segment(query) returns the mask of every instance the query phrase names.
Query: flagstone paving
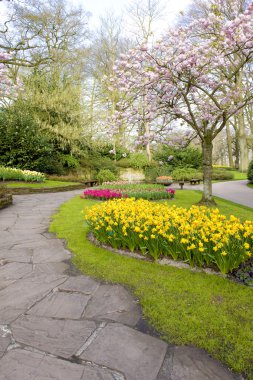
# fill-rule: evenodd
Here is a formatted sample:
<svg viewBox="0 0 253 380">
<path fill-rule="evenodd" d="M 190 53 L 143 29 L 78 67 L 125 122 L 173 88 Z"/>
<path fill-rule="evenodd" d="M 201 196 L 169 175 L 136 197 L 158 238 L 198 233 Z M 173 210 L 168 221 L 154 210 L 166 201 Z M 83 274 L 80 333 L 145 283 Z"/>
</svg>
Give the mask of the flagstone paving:
<svg viewBox="0 0 253 380">
<path fill-rule="evenodd" d="M 137 330 L 143 323 L 138 300 L 134 299 L 126 289 L 119 285 L 102 284 L 86 276 L 80 275 L 70 276 L 71 270 L 69 264 L 71 254 L 65 247 L 63 242 L 47 231 L 51 216 L 59 205 L 81 191 L 72 191 L 63 193 L 37 194 L 14 197 L 14 205 L 0 211 L 0 380 L 151 380 L 238 380 L 244 378 L 233 374 L 223 365 L 209 357 L 204 351 L 191 347 L 180 347 L 168 345 L 160 339 Z"/>
</svg>

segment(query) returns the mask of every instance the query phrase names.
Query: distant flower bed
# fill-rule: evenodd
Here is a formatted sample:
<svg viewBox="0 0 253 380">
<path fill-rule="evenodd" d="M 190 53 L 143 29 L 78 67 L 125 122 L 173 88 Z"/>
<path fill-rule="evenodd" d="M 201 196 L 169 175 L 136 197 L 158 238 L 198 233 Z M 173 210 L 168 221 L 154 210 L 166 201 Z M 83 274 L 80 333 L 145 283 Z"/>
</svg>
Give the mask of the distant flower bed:
<svg viewBox="0 0 253 380">
<path fill-rule="evenodd" d="M 115 198 L 124 198 L 131 197 L 129 198 L 152 200 L 169 199 L 174 198 L 175 190 L 170 188 L 165 188 L 161 185 L 139 184 L 131 184 L 120 182 L 122 183 L 110 184 L 106 184 L 92 189 L 88 189 L 84 191 L 83 198 L 95 198 L 105 200 Z"/>
<path fill-rule="evenodd" d="M 172 178 L 171 176 L 160 176 L 156 178 L 156 181 L 157 183 L 168 184 L 168 185 L 173 183 Z"/>
<path fill-rule="evenodd" d="M 17 169 L 15 168 L 9 168 L 1 166 L 0 167 L 0 180 L 15 180 L 29 182 L 44 182 L 45 180 L 45 175 L 42 173 L 34 171 Z"/>
<path fill-rule="evenodd" d="M 242 224 L 239 219 L 233 216 L 229 218 L 220 214 L 218 209 L 209 209 L 205 207 L 193 206 L 189 209 L 174 206 L 170 208 L 165 204 L 154 203 L 145 200 L 117 199 L 91 207 L 87 214 L 87 221 L 91 230 L 99 241 L 117 248 L 126 248 L 132 251 L 138 251 L 155 259 L 163 257 L 169 257 L 175 260 L 181 260 L 200 267 L 216 266 L 223 274 L 230 272 L 251 257 L 253 246 L 253 221 L 246 221 Z"/>
</svg>

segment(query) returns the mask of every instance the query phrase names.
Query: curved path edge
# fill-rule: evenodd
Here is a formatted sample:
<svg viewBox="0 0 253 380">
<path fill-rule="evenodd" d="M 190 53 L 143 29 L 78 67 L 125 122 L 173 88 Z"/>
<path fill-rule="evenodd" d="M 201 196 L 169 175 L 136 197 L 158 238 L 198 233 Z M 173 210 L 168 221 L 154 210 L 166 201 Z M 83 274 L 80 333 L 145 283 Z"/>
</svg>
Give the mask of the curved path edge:
<svg viewBox="0 0 253 380">
<path fill-rule="evenodd" d="M 213 195 L 239 204 L 248 207 L 253 208 L 253 189 L 248 187 L 247 184 L 250 183 L 246 180 L 237 180 L 235 181 L 224 181 L 212 184 L 212 191 Z M 203 185 L 192 185 L 186 184 L 183 189 L 192 190 L 199 190 L 203 191 Z M 179 191 L 179 186 L 174 188 Z"/>
<path fill-rule="evenodd" d="M 70 276 L 69 265 L 71 254 L 65 247 L 64 242 L 48 232 L 48 226 L 52 215 L 58 206 L 81 191 L 14 196 L 14 205 L 0 211 L 0 380 L 37 380 L 41 379 L 82 380 L 237 380 L 244 378 L 233 374 L 224 366 L 211 358 L 202 350 L 192 347 L 170 346 L 156 337 L 144 333 L 139 304 L 122 286 L 101 283 L 81 274 Z"/>
</svg>

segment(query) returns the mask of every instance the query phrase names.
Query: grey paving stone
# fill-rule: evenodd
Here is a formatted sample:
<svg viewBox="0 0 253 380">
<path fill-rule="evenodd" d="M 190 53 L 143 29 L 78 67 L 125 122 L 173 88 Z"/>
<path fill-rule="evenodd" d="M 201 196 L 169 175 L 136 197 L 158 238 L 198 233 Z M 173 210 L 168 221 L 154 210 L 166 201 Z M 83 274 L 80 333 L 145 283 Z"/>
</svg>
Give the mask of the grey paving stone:
<svg viewBox="0 0 253 380">
<path fill-rule="evenodd" d="M 116 285 L 101 285 L 95 293 L 88 305 L 85 311 L 84 316 L 88 318 L 94 318 L 98 320 L 104 320 L 102 319 L 112 320 L 133 326 L 137 323 L 140 318 L 141 314 L 139 306 L 130 294 L 122 286 Z"/>
<path fill-rule="evenodd" d="M 17 251 L 17 255 L 21 250 L 26 256 L 26 251 L 30 256 L 31 261 L 34 263 L 61 262 L 70 258 L 71 256 L 70 252 L 65 249 L 62 242 L 58 240 L 50 240 L 50 241 L 41 235 L 35 239 L 22 243 L 20 242 L 13 247 L 12 250 Z"/>
<path fill-rule="evenodd" d="M 17 240 L 16 239 L 20 240 L 20 238 L 24 238 L 24 237 L 27 233 L 28 229 L 29 231 L 29 237 L 30 239 L 33 238 L 34 234 L 36 236 L 41 233 L 41 230 L 42 228 L 40 224 L 34 225 L 34 223 L 26 223 L 22 222 L 22 226 L 20 223 L 15 225 L 15 226 L 10 228 L 9 230 L 13 239 Z"/>
<path fill-rule="evenodd" d="M 70 259 L 71 255 L 67 250 L 63 249 L 56 250 L 52 249 L 49 247 L 45 248 L 41 248 L 39 249 L 34 253 L 33 260 L 34 263 L 40 263 L 55 262 L 62 261 Z"/>
<path fill-rule="evenodd" d="M 20 314 L 24 312 L 34 304 L 46 295 L 53 289 L 65 281 L 66 277 L 58 275 L 46 275 L 42 274 L 38 275 L 33 273 L 25 278 L 19 280 L 10 285 L 6 288 L 0 291 L 0 324 L 7 324 L 17 318 Z"/>
<path fill-rule="evenodd" d="M 17 280 L 32 272 L 32 266 L 31 264 L 17 263 L 8 263 L 0 267 L 0 290 L 4 288 L 12 283 Z"/>
<path fill-rule="evenodd" d="M 55 262 L 59 262 L 70 259 L 71 255 L 69 251 L 68 251 L 62 247 L 57 248 L 59 249 L 53 248 L 49 243 L 45 248 L 43 247 L 34 250 L 33 261 L 33 263 L 40 263 Z"/>
<path fill-rule="evenodd" d="M 80 319 L 83 313 L 85 307 L 90 298 L 90 296 L 78 293 L 53 292 L 55 293 L 50 294 L 44 299 L 31 308 L 28 313 L 29 314 L 40 316 L 46 316 L 50 317 L 61 318 Z"/>
<path fill-rule="evenodd" d="M 161 369 L 157 380 L 235 380 L 240 378 L 232 373 L 220 363 L 209 357 L 207 353 L 202 350 L 192 347 L 181 347 L 173 347 L 168 350 L 168 354 Z"/>
<path fill-rule="evenodd" d="M 13 235 L 12 234 L 8 234 L 5 239 L 0 238 L 0 244 L 1 248 L 9 249 L 13 247 L 14 244 L 17 245 L 19 244 L 23 246 L 24 244 L 28 244 L 32 245 L 33 243 L 39 239 L 41 239 L 41 235 L 40 234 L 28 235 L 27 234 L 22 236 L 17 237 L 13 237 Z M 2 231 L 1 234 L 2 236 Z"/>
<path fill-rule="evenodd" d="M 121 325 L 117 323 L 111 323 L 106 326 L 99 334 L 96 338 L 81 355 L 81 359 L 89 360 L 116 370 L 123 373 L 127 380 L 155 380 L 162 364 L 167 350 L 167 345 L 163 342 L 153 337 L 146 335 L 126 326 Z"/>
<path fill-rule="evenodd" d="M 62 357 L 69 358 L 76 353 L 89 337 L 96 328 L 95 322 L 91 321 L 84 321 L 64 320 L 33 316 L 34 315 L 26 315 L 20 317 L 13 323 L 11 325 L 13 336 L 16 342 L 53 354 Z"/>
<path fill-rule="evenodd" d="M 17 216 L 15 211 L 12 215 L 10 212 L 10 208 L 5 208 L 7 209 L 1 209 L 0 227 L 0 231 L 4 231 L 5 230 L 9 227 L 10 227 L 14 226 L 17 219 Z"/>
<path fill-rule="evenodd" d="M 94 368 L 73 363 L 38 353 L 18 349 L 8 352 L 0 361 L 0 380 L 115 380 L 110 371 L 102 368 Z"/>
<path fill-rule="evenodd" d="M 11 337 L 9 333 L 7 331 L 7 327 L 5 326 L 0 326 L 0 359 L 3 356 L 7 348 L 11 342 Z M 0 369 L 0 374 L 1 372 L 1 367 Z"/>
<path fill-rule="evenodd" d="M 0 252 L 0 259 L 5 259 L 10 262 L 30 263 L 32 262 L 33 253 L 33 249 L 31 248 L 27 248 L 23 247 L 21 248 L 17 245 L 10 248 L 2 248 Z"/>
<path fill-rule="evenodd" d="M 34 264 L 34 271 L 37 272 L 49 274 L 63 274 L 69 267 L 69 265 L 63 262 L 59 262 L 53 263 L 55 262 L 52 262 L 48 263 Z"/>
<path fill-rule="evenodd" d="M 89 277 L 85 276 L 74 276 L 76 277 L 71 277 L 65 282 L 61 285 L 59 286 L 59 290 L 64 291 L 71 291 L 78 292 L 86 294 L 91 294 L 95 292 L 98 288 L 100 285 L 98 282 Z"/>
</svg>

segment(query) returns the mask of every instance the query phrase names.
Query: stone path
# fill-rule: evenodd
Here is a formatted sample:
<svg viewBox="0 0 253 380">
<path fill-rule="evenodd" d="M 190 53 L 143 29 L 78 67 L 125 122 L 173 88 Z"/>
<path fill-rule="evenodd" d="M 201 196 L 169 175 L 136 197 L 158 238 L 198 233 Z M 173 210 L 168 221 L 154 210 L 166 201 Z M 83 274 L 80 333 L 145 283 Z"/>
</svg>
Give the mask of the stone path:
<svg viewBox="0 0 253 380">
<path fill-rule="evenodd" d="M 247 185 L 248 181 L 246 180 L 241 180 L 239 181 L 229 181 L 217 183 L 213 184 L 213 193 L 217 196 L 233 202 L 253 208 L 253 189 L 248 187 Z"/>
<path fill-rule="evenodd" d="M 213 189 L 213 195 L 217 196 L 224 199 L 246 206 L 253 208 L 253 189 L 247 186 L 248 180 L 239 180 L 237 181 L 227 181 L 223 182 L 213 183 L 212 187 Z M 195 185 L 185 184 L 184 189 L 197 190 L 203 190 L 203 185 Z M 179 187 L 176 183 L 175 189 L 179 189 Z"/>
<path fill-rule="evenodd" d="M 204 351 L 189 347 L 169 346 L 164 342 L 143 332 L 144 322 L 141 318 L 141 311 L 138 303 L 122 286 L 103 284 L 83 275 L 70 276 L 69 265 L 71 254 L 64 246 L 63 242 L 47 232 L 50 217 L 59 205 L 80 191 L 73 191 L 64 193 L 14 196 L 14 205 L 6 209 L 0 210 L 0 380 L 159 380 L 232 380 L 243 378 L 234 375 L 222 365 L 209 357 Z"/>
</svg>

